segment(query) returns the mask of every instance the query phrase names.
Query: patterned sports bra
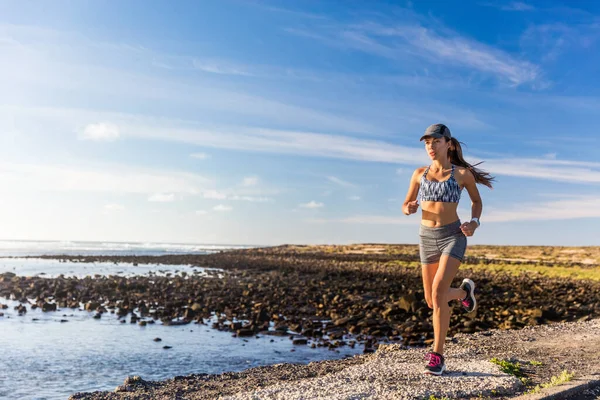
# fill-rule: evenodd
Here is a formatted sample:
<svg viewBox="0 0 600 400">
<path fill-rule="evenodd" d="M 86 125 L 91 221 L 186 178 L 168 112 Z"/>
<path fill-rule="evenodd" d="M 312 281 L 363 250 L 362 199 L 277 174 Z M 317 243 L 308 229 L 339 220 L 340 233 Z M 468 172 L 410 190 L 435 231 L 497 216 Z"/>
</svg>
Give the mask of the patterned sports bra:
<svg viewBox="0 0 600 400">
<path fill-rule="evenodd" d="M 430 166 L 428 166 L 421 178 L 420 188 L 421 192 L 421 201 L 449 202 L 458 203 L 460 199 L 462 190 L 459 185 L 454 176 L 455 165 L 452 165 L 452 168 L 450 178 L 444 181 L 438 182 L 430 181 L 426 179 Z"/>
</svg>

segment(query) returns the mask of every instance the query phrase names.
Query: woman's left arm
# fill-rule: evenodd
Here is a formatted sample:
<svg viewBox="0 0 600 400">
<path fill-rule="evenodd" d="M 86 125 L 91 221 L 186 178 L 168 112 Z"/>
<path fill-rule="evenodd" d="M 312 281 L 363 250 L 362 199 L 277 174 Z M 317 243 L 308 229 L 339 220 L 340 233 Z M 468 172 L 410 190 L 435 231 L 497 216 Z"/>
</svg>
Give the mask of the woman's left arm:
<svg viewBox="0 0 600 400">
<path fill-rule="evenodd" d="M 480 218 L 482 211 L 482 201 L 478 189 L 476 185 L 475 178 L 471 171 L 465 167 L 461 175 L 463 187 L 467 189 L 469 195 L 472 203 L 471 210 L 472 218 Z M 478 226 L 477 222 L 471 220 L 462 224 L 461 229 L 466 236 L 472 236 L 474 232 Z"/>
</svg>

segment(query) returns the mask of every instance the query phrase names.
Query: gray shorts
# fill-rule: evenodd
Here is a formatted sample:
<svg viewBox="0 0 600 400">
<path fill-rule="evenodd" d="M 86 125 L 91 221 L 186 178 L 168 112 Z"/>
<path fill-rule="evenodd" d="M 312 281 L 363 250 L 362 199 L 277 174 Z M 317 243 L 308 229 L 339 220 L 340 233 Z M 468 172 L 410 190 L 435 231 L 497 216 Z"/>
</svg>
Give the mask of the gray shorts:
<svg viewBox="0 0 600 400">
<path fill-rule="evenodd" d="M 434 264 L 439 262 L 441 255 L 444 254 L 451 256 L 462 262 L 465 254 L 467 243 L 467 238 L 460 228 L 461 222 L 458 220 L 454 222 L 440 227 L 428 227 L 421 224 L 419 232 L 420 241 L 419 246 L 421 264 Z"/>
</svg>

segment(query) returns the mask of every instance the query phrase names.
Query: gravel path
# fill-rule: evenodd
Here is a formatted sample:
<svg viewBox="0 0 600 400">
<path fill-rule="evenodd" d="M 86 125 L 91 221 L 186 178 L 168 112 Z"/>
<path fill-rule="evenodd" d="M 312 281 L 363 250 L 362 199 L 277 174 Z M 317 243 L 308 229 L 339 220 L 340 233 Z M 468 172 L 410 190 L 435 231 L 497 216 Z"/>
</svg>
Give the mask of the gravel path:
<svg viewBox="0 0 600 400">
<path fill-rule="evenodd" d="M 475 397 L 480 394 L 491 395 L 493 390 L 499 393 L 514 393 L 521 385 L 520 380 L 513 376 L 500 372 L 495 364 L 484 360 L 473 360 L 473 350 L 463 351 L 455 347 L 448 353 L 449 359 L 447 364 L 450 372 L 440 377 L 429 376 L 421 374 L 424 364 L 422 350 L 402 350 L 399 345 L 382 345 L 376 353 L 366 363 L 350 367 L 336 373 L 289 383 L 276 384 L 267 388 L 240 393 L 223 398 L 229 400 L 270 399 L 329 399 L 333 400 L 350 399 L 400 399 L 429 398 L 429 396 L 457 398 Z"/>
<path fill-rule="evenodd" d="M 75 394 L 70 399 L 262 399 L 428 399 L 432 394 L 438 398 L 479 398 L 493 395 L 495 399 L 508 399 L 522 393 L 526 389 L 516 377 L 500 372 L 499 367 L 488 360 L 494 357 L 520 362 L 530 382 L 529 386 L 547 382 L 564 370 L 583 376 L 600 372 L 597 361 L 600 350 L 600 319 L 569 323 L 559 323 L 525 328 L 520 330 L 495 330 L 470 334 L 458 334 L 447 344 L 446 355 L 449 372 L 442 377 L 424 376 L 420 373 L 424 365 L 424 349 L 408 349 L 398 344 L 380 345 L 376 352 L 343 360 L 316 362 L 306 365 L 284 364 L 250 369 L 239 373 L 228 373 L 217 375 L 195 375 L 158 382 L 147 382 L 140 378 L 129 378 L 115 393 L 103 392 Z M 542 365 L 530 365 L 530 361 L 542 362 Z"/>
</svg>

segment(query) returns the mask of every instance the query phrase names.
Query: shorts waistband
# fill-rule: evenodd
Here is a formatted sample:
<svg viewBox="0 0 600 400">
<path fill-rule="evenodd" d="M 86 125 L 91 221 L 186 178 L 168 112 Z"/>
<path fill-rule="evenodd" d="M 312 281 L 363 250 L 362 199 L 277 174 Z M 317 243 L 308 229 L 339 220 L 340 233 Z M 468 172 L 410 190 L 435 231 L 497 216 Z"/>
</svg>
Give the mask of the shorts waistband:
<svg viewBox="0 0 600 400">
<path fill-rule="evenodd" d="M 438 227 L 429 227 L 422 224 L 420 226 L 420 234 L 431 237 L 438 237 L 436 238 L 447 236 L 456 233 L 460 232 L 461 220 L 456 221 L 449 224 Z"/>
</svg>

